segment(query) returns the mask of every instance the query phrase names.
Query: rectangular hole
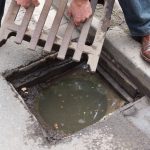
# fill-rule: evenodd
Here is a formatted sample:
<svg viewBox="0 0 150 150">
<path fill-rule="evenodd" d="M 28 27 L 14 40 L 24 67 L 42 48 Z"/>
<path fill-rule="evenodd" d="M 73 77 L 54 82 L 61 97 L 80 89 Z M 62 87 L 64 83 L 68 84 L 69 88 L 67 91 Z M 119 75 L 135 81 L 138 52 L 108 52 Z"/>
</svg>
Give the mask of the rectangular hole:
<svg viewBox="0 0 150 150">
<path fill-rule="evenodd" d="M 98 72 L 94 76 L 88 72 L 87 67 L 83 62 L 79 63 L 72 62 L 69 58 L 63 61 L 59 61 L 58 59 L 48 58 L 43 61 L 39 61 L 29 65 L 19 71 L 13 72 L 11 75 L 7 76 L 7 80 L 13 84 L 16 89 L 23 98 L 31 111 L 36 117 L 46 132 L 49 140 L 55 142 L 63 138 L 64 137 L 74 133 L 100 120 L 105 116 L 113 112 L 122 106 L 126 103 L 106 81 Z M 66 115 L 75 114 L 81 112 L 80 113 L 79 117 L 75 118 L 78 125 L 70 131 L 70 126 L 66 123 L 70 121 L 69 119 L 67 122 L 60 122 L 54 119 L 60 113 L 61 118 L 67 118 L 65 119 L 74 118 Z M 89 117 L 96 119 L 92 123 L 87 124 L 85 123 L 86 119 L 86 113 Z M 70 112 L 65 113 L 66 117 L 62 116 L 61 109 L 65 109 L 67 106 Z M 48 118 L 53 122 L 49 123 L 45 119 L 44 111 L 47 111 Z M 47 104 L 43 104 L 44 100 L 43 98 L 47 96 L 44 94 L 48 94 Z M 105 99 L 107 102 L 108 107 L 104 110 L 104 108 L 98 109 L 102 106 L 105 106 Z M 99 110 L 101 113 L 105 112 L 104 115 L 97 119 L 94 118 L 98 117 Z M 83 99 L 81 99 L 85 96 L 87 96 L 86 99 L 89 103 L 84 104 Z M 102 96 L 96 94 L 100 93 L 95 93 L 97 90 L 101 93 L 102 91 Z M 98 104 L 95 108 L 91 100 Z M 88 110 L 84 106 L 88 107 L 92 106 L 94 108 Z M 89 92 L 84 92 L 86 88 L 90 90 Z M 94 92 L 97 96 L 90 94 L 90 92 Z M 51 109 L 46 108 L 50 103 Z M 66 88 L 65 86 L 69 86 L 71 84 L 70 88 Z M 66 94 L 66 99 L 62 96 Z M 98 98 L 99 104 L 95 100 Z M 64 101 L 68 101 L 65 106 Z M 77 103 L 73 104 L 76 100 L 77 97 Z M 100 66 L 105 68 L 104 64 Z M 93 111 L 90 116 L 90 110 Z M 78 129 L 79 125 L 82 127 Z M 63 87 L 61 88 L 62 85 L 66 85 Z M 76 97 L 72 97 L 73 94 Z M 78 108 L 74 108 L 75 105 Z M 83 109 L 79 109 L 80 106 Z M 73 89 L 71 92 L 71 87 Z M 66 89 L 66 91 L 63 90 Z"/>
</svg>

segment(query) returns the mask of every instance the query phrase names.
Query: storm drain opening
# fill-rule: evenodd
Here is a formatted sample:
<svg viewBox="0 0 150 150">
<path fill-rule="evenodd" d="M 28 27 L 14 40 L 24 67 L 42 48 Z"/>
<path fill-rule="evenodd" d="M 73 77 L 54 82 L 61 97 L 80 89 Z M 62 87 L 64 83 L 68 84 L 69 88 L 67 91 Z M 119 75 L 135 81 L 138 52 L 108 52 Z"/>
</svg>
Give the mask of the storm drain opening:
<svg viewBox="0 0 150 150">
<path fill-rule="evenodd" d="M 46 133 L 47 139 L 51 142 L 56 142 L 69 135 L 73 134 L 78 131 L 84 128 L 97 122 L 102 119 L 109 114 L 115 111 L 126 104 L 134 101 L 140 98 L 142 95 L 137 88 L 126 76 L 119 68 L 114 61 L 108 54 L 103 52 L 96 73 L 92 74 L 89 72 L 88 67 L 84 59 L 79 63 L 74 62 L 69 58 L 63 61 L 55 59 L 54 60 L 55 54 L 52 56 L 47 56 L 37 61 L 32 63 L 27 66 L 14 70 L 5 74 L 6 79 L 11 83 L 22 97 L 27 105 L 31 112 L 37 119 Z"/>
</svg>

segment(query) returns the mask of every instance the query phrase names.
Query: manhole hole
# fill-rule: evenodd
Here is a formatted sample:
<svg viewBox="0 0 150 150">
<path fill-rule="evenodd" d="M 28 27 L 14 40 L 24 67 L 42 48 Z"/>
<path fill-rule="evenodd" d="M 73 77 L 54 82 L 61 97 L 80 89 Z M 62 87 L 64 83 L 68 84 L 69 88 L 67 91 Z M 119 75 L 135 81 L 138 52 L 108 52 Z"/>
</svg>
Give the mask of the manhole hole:
<svg viewBox="0 0 150 150">
<path fill-rule="evenodd" d="M 50 141 L 56 141 L 61 139 L 66 136 L 74 133 L 100 120 L 105 116 L 113 112 L 125 104 L 125 100 L 131 99 L 129 95 L 122 88 L 116 92 L 111 85 L 115 85 L 116 89 L 118 89 L 119 85 L 113 81 L 109 79 L 111 86 L 104 78 L 106 73 L 104 73 L 102 78 L 100 73 L 91 74 L 84 65 L 84 62 L 80 63 L 76 63 L 67 58 L 65 61 L 59 61 L 50 57 L 48 57 L 31 64 L 23 68 L 18 69 L 6 75 L 7 80 L 10 81 L 22 97 L 31 111 L 35 116 L 45 130 Z M 137 89 L 127 80 L 123 80 L 120 77 L 121 84 L 126 85 L 127 89 L 133 98 L 134 99 L 137 95 Z M 101 69 L 104 63 L 104 69 L 106 64 L 105 60 L 102 60 L 105 62 L 101 64 Z M 121 94 L 124 98 L 124 99 L 120 97 Z M 110 68 L 111 72 L 114 69 Z M 108 64 L 106 68 L 109 68 Z M 127 99 L 125 98 L 127 94 Z M 120 94 L 119 96 L 118 91 Z"/>
<path fill-rule="evenodd" d="M 35 97 L 36 107 L 37 111 L 47 124 L 57 130 L 61 130 L 67 134 L 70 134 L 80 130 L 96 122 L 102 118 L 109 113 L 110 113 L 122 106 L 124 102 L 112 88 L 97 74 L 92 75 L 86 72 L 80 68 L 76 68 L 71 72 L 66 74 L 62 77 L 58 79 L 47 84 L 47 86 L 39 91 L 39 94 Z"/>
</svg>

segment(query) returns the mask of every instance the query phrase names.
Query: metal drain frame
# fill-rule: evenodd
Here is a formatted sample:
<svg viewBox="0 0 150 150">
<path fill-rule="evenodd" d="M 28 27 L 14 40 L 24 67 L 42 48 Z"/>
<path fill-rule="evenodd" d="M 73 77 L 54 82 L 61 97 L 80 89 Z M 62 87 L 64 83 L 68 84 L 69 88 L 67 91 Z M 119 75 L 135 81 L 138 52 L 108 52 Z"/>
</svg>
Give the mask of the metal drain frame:
<svg viewBox="0 0 150 150">
<path fill-rule="evenodd" d="M 10 7 L 2 25 L 2 27 L 0 30 L 0 46 L 2 46 L 7 40 L 10 36 L 16 36 L 15 41 L 16 43 L 21 44 L 23 40 L 28 41 L 29 43 L 29 48 L 35 50 L 37 45 L 41 45 L 39 41 L 43 41 L 44 43 L 44 47 L 43 51 L 50 53 L 54 44 L 56 44 L 60 46 L 60 47 L 57 58 L 62 60 L 65 59 L 68 48 L 73 49 L 74 51 L 73 60 L 79 62 L 81 59 L 82 54 L 87 54 L 88 58 L 87 64 L 89 65 L 91 71 L 95 73 L 101 52 L 106 33 L 110 25 L 110 21 L 113 8 L 113 7 L 115 0 L 105 0 L 102 18 L 100 19 L 99 26 L 96 33 L 93 44 L 90 46 L 86 45 L 86 40 L 90 29 L 93 16 L 84 23 L 82 28 L 78 42 L 71 42 L 71 37 L 73 32 L 75 28 L 75 26 L 71 19 L 70 21 L 67 28 L 64 36 L 63 39 L 58 38 L 57 35 L 60 23 L 64 14 L 64 13 L 68 0 L 61 0 L 60 3 L 58 10 L 51 29 L 47 36 L 46 34 L 42 33 L 42 30 L 44 26 L 49 11 L 52 4 L 52 0 L 46 0 L 42 11 L 36 27 L 34 31 L 31 31 L 28 27 L 30 21 L 34 11 L 35 7 L 33 6 L 32 6 L 27 9 L 20 26 L 15 24 L 15 20 L 18 14 L 20 8 L 17 4 L 15 0 L 12 0 Z M 93 11 L 95 10 L 98 0 L 92 0 L 91 3 Z"/>
</svg>

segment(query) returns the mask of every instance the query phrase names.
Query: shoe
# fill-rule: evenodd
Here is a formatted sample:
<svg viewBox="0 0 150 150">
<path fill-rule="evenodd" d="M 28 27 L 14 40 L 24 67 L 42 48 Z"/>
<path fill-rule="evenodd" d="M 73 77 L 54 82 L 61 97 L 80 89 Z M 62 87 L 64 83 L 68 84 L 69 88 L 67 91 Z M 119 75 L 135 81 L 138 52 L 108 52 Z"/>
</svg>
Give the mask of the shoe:
<svg viewBox="0 0 150 150">
<path fill-rule="evenodd" d="M 150 35 L 146 35 L 148 36 L 144 36 L 142 39 L 142 44 L 141 55 L 144 60 L 148 62 L 150 62 Z"/>
</svg>

